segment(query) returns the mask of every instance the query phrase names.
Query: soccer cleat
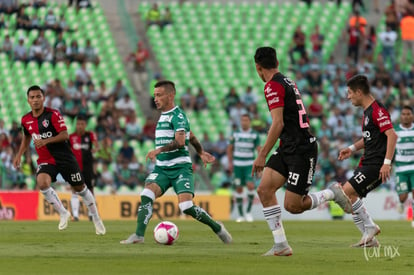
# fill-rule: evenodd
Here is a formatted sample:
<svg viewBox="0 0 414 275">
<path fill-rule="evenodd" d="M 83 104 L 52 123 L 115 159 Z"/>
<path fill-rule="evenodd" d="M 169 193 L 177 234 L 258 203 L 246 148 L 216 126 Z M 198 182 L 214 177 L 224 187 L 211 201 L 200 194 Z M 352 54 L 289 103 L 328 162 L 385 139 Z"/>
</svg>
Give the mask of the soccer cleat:
<svg viewBox="0 0 414 275">
<path fill-rule="evenodd" d="M 346 194 L 344 192 L 341 185 L 338 183 L 333 183 L 335 184 L 331 184 L 328 188 L 334 193 L 334 201 L 347 213 L 352 213 L 352 204 L 350 200 Z"/>
<path fill-rule="evenodd" d="M 101 219 L 99 217 L 98 219 L 93 221 L 95 226 L 97 236 L 98 235 L 105 235 L 106 231 L 106 229 Z"/>
<path fill-rule="evenodd" d="M 79 220 L 79 218 L 77 217 L 73 217 L 72 220 L 74 222 L 78 222 Z"/>
<path fill-rule="evenodd" d="M 241 216 L 237 218 L 236 221 L 236 222 L 241 223 L 239 222 L 244 222 L 247 220 L 243 217 Z"/>
<path fill-rule="evenodd" d="M 360 241 L 360 245 L 362 246 L 366 246 L 367 244 L 373 240 L 373 238 L 381 232 L 379 226 L 377 225 L 373 226 L 369 226 L 371 227 L 366 226 L 362 237 Z"/>
<path fill-rule="evenodd" d="M 365 248 L 374 247 L 379 247 L 379 245 L 380 245 L 378 240 L 374 237 L 371 241 L 366 243 L 365 246 L 363 243 L 362 246 L 360 242 L 350 245 L 352 246 L 350 247 L 356 248 L 360 248 L 367 247 Z"/>
<path fill-rule="evenodd" d="M 59 230 L 63 230 L 67 228 L 69 220 L 70 220 L 71 216 L 72 215 L 68 212 L 70 211 L 66 211 L 66 213 L 64 213 L 64 214 L 60 216 L 60 221 L 58 227 Z"/>
<path fill-rule="evenodd" d="M 222 222 L 216 222 L 221 225 L 221 229 L 220 231 L 216 233 L 219 238 L 225 243 L 227 244 L 232 243 L 232 237 L 230 233 L 227 230 Z"/>
<path fill-rule="evenodd" d="M 411 222 L 411 227 L 414 228 L 414 221 Z"/>
<path fill-rule="evenodd" d="M 269 251 L 262 255 L 263 256 L 290 256 L 294 253 L 293 252 L 292 248 L 288 245 L 287 240 L 286 242 L 279 244 L 275 244 Z"/>
<path fill-rule="evenodd" d="M 246 213 L 245 216 L 246 221 L 249 222 L 253 222 L 254 221 L 253 217 L 251 213 Z"/>
<path fill-rule="evenodd" d="M 144 237 L 140 236 L 138 236 L 135 233 L 131 234 L 126 240 L 122 240 L 121 239 L 120 244 L 131 244 L 144 243 Z"/>
</svg>

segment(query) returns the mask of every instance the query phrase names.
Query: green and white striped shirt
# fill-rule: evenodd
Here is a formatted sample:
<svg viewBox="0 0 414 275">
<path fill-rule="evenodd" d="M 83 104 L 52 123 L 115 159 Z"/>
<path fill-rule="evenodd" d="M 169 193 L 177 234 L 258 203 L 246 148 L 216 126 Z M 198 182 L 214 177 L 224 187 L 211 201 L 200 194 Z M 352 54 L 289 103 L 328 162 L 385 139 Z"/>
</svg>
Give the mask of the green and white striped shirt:
<svg viewBox="0 0 414 275">
<path fill-rule="evenodd" d="M 189 153 L 188 147 L 190 135 L 190 125 L 186 115 L 177 105 L 176 107 L 169 111 L 162 113 L 159 119 L 156 127 L 155 138 L 155 145 L 157 149 L 166 145 L 172 142 L 175 138 L 175 133 L 178 131 L 185 131 L 186 138 L 184 147 L 171 151 L 161 153 L 157 155 L 156 165 L 162 167 L 175 167 L 178 165 L 187 164 L 191 164 L 191 159 Z"/>
<path fill-rule="evenodd" d="M 398 173 L 414 173 L 414 124 L 409 128 L 405 128 L 400 124 L 394 128 L 398 136 L 395 153 L 395 171 Z"/>
<path fill-rule="evenodd" d="M 251 129 L 246 131 L 240 130 L 235 132 L 231 135 L 230 142 L 233 146 L 233 166 L 249 166 L 253 165 L 255 157 L 255 151 L 257 147 L 260 143 L 260 139 L 259 134 L 255 131 Z"/>
</svg>

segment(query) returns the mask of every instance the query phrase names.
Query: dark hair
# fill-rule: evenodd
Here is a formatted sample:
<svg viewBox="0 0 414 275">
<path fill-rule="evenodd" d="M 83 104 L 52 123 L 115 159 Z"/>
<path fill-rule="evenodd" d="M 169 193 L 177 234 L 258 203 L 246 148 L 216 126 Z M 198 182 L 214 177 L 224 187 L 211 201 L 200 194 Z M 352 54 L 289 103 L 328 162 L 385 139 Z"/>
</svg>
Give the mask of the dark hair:
<svg viewBox="0 0 414 275">
<path fill-rule="evenodd" d="M 27 96 L 29 95 L 30 91 L 35 91 L 40 90 L 44 96 L 44 94 L 45 94 L 43 89 L 41 88 L 39 87 L 41 86 L 36 85 L 32 85 L 34 86 L 29 87 L 27 91 Z"/>
<path fill-rule="evenodd" d="M 412 107 L 408 105 L 404 105 L 402 108 L 402 110 L 405 109 L 410 110 L 413 114 L 413 108 Z"/>
<path fill-rule="evenodd" d="M 270 69 L 277 68 L 278 66 L 278 61 L 276 51 L 274 48 L 270 47 L 258 47 L 256 51 L 254 58 L 255 59 L 255 63 L 259 65 L 265 69 Z"/>
<path fill-rule="evenodd" d="M 82 113 L 80 114 L 78 114 L 76 118 L 78 122 L 79 120 L 83 121 L 87 121 L 88 119 L 86 115 Z"/>
<path fill-rule="evenodd" d="M 243 113 L 241 117 L 245 117 L 249 118 L 250 121 L 251 119 L 251 117 L 249 113 L 244 113 L 244 115 Z"/>
<path fill-rule="evenodd" d="M 158 81 L 154 86 L 154 88 L 163 87 L 164 87 L 165 91 L 175 93 L 176 91 L 174 82 L 167 80 L 160 80 L 162 81 Z"/>
<path fill-rule="evenodd" d="M 359 74 L 352 77 L 347 81 L 347 86 L 354 91 L 355 91 L 358 89 L 360 89 L 364 95 L 368 95 L 370 92 L 370 88 L 368 78 L 364 75 Z"/>
</svg>

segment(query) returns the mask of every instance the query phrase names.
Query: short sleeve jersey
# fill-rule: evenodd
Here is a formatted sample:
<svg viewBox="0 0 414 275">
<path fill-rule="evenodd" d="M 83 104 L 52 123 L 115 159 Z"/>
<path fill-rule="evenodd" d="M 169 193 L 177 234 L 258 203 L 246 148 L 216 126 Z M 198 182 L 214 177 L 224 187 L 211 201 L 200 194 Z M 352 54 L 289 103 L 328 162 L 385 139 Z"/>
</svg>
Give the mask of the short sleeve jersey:
<svg viewBox="0 0 414 275">
<path fill-rule="evenodd" d="M 286 152 L 297 152 L 298 146 L 303 145 L 307 145 L 315 141 L 315 139 L 309 131 L 309 123 L 305 108 L 302 101 L 300 92 L 297 87 L 296 83 L 279 72 L 275 74 L 271 80 L 265 84 L 264 93 L 268 105 L 269 111 L 279 107 L 284 107 L 283 116 L 284 127 L 280 136 L 281 146 Z"/>
<path fill-rule="evenodd" d="M 43 113 L 38 117 L 34 117 L 32 111 L 22 117 L 21 123 L 25 136 L 31 136 L 33 140 L 40 139 L 44 139 L 56 136 L 61 132 L 67 130 L 64 120 L 59 111 L 49 108 L 45 108 Z M 70 146 L 69 141 L 66 141 L 58 143 L 51 143 L 36 149 L 38 156 L 37 164 L 42 164 L 46 163 L 55 165 L 60 162 L 66 161 L 69 157 L 73 156 Z"/>
<path fill-rule="evenodd" d="M 92 153 L 93 143 L 97 141 L 96 135 L 92 132 L 87 131 L 83 135 L 79 135 L 73 132 L 69 137 L 70 142 L 72 151 L 73 152 L 82 172 L 85 169 L 91 169 L 93 164 L 93 155 Z"/>
<path fill-rule="evenodd" d="M 234 166 L 242 167 L 254 165 L 253 164 L 255 156 L 255 150 L 260 143 L 260 139 L 259 134 L 255 131 L 251 129 L 244 131 L 240 129 L 239 131 L 235 131 L 231 136 L 229 142 L 234 146 L 233 157 L 233 162 Z"/>
<path fill-rule="evenodd" d="M 410 128 L 406 128 L 400 124 L 395 126 L 395 130 L 398 136 L 395 153 L 395 171 L 398 173 L 403 173 L 414 174 L 414 124 L 412 124 Z"/>
<path fill-rule="evenodd" d="M 389 114 L 385 107 L 378 101 L 374 101 L 365 111 L 364 109 L 362 124 L 362 132 L 364 143 L 364 153 L 360 161 L 360 166 L 365 165 L 382 165 L 386 153 L 387 145 L 387 137 L 384 132 L 389 129 L 392 129 L 393 127 Z"/>
<path fill-rule="evenodd" d="M 190 125 L 188 120 L 184 112 L 177 106 L 169 111 L 162 113 L 160 117 L 156 126 L 155 137 L 155 144 L 156 148 L 162 147 L 172 142 L 175 138 L 175 133 L 178 131 L 185 131 L 185 146 L 181 148 L 171 151 L 161 153 L 157 155 L 156 165 L 162 167 L 167 168 L 169 167 L 174 168 L 178 166 L 182 166 L 186 164 L 191 164 L 191 157 L 190 159 L 188 144 L 189 146 L 190 129 Z"/>
</svg>

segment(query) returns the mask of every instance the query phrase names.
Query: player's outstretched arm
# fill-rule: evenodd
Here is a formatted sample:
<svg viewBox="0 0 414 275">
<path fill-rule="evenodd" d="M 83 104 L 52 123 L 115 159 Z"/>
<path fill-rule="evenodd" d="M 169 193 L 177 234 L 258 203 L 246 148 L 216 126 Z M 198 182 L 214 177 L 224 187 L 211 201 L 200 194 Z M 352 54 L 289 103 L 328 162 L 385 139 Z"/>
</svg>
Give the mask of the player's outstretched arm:
<svg viewBox="0 0 414 275">
<path fill-rule="evenodd" d="M 190 131 L 190 142 L 203 162 L 204 166 L 206 167 L 208 163 L 211 163 L 215 161 L 215 157 L 213 156 L 209 153 L 204 151 L 202 146 L 198 139 L 197 138 L 193 133 L 194 132 Z"/>
<path fill-rule="evenodd" d="M 16 169 L 20 168 L 21 158 L 22 155 L 26 152 L 29 147 L 31 139 L 31 136 L 23 134 L 23 136 L 21 144 L 18 152 L 15 157 L 13 161 L 13 165 Z"/>
<path fill-rule="evenodd" d="M 348 158 L 352 155 L 352 153 L 361 149 L 364 148 L 364 142 L 362 137 L 361 139 L 356 142 L 348 147 L 340 150 L 340 152 L 339 150 L 338 160 L 344 160 Z"/>
</svg>

